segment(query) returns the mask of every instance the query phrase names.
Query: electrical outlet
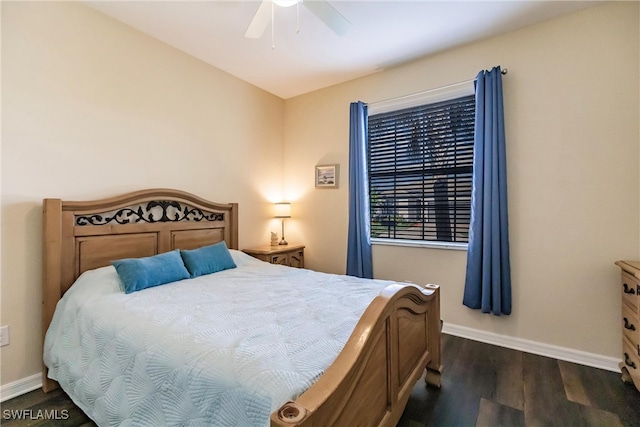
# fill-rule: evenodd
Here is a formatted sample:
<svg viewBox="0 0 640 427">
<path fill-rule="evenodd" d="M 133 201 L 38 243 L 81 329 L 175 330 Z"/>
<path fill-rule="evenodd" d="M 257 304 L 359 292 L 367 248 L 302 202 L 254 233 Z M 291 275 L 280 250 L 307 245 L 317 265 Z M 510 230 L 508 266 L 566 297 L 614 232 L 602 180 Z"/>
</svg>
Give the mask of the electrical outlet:
<svg viewBox="0 0 640 427">
<path fill-rule="evenodd" d="M 9 345 L 10 341 L 9 340 L 9 326 L 4 326 L 0 327 L 0 347 L 4 346 Z"/>
</svg>

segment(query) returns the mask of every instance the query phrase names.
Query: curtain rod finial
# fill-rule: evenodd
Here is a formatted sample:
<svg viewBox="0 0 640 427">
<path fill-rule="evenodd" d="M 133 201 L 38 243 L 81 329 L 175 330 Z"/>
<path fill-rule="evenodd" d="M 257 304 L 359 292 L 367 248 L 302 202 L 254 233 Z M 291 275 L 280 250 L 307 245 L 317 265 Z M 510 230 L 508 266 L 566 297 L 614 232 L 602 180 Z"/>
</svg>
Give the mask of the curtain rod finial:
<svg viewBox="0 0 640 427">
<path fill-rule="evenodd" d="M 506 69 L 502 69 L 501 72 L 502 75 L 506 75 L 508 73 L 508 69 L 504 68 Z"/>
</svg>

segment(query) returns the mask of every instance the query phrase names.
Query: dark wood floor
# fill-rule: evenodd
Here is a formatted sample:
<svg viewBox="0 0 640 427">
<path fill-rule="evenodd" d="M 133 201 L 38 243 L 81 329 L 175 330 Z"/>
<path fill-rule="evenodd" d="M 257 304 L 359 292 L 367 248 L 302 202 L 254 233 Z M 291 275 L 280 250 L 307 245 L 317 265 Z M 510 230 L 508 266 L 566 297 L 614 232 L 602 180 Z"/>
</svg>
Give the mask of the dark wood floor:
<svg viewBox="0 0 640 427">
<path fill-rule="evenodd" d="M 452 336 L 443 335 L 443 353 L 444 369 L 441 389 L 427 388 L 421 380 L 414 389 L 404 414 L 399 423 L 399 427 L 445 426 L 615 426 L 640 426 L 640 393 L 633 386 L 623 383 L 617 373 L 596 369 L 490 345 Z M 2 403 L 2 426 L 85 426 L 95 425 L 59 390 L 45 395 L 40 389 Z M 40 410 L 68 411 L 66 420 L 46 421 L 42 420 L 22 421 L 6 419 L 7 410 L 29 410 L 35 415 Z"/>
<path fill-rule="evenodd" d="M 441 390 L 426 388 L 419 383 L 415 388 L 399 425 L 403 427 L 440 426 L 640 426 L 640 393 L 632 386 L 621 381 L 620 374 L 455 337 L 443 335 L 443 351 L 444 369 Z"/>
</svg>

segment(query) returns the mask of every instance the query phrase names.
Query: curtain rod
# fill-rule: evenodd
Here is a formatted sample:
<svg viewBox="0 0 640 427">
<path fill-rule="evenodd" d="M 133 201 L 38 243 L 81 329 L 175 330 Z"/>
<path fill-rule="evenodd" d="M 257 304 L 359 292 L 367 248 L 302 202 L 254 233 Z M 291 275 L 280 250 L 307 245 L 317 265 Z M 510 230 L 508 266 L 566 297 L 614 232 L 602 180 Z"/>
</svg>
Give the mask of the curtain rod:
<svg viewBox="0 0 640 427">
<path fill-rule="evenodd" d="M 370 103 L 366 104 L 369 106 L 396 100 L 426 94 L 433 91 L 445 89 L 460 85 L 467 84 L 475 81 L 475 78 L 456 83 L 435 88 L 411 94 L 383 100 Z M 501 75 L 505 75 L 509 72 L 507 68 L 501 70 Z"/>
</svg>

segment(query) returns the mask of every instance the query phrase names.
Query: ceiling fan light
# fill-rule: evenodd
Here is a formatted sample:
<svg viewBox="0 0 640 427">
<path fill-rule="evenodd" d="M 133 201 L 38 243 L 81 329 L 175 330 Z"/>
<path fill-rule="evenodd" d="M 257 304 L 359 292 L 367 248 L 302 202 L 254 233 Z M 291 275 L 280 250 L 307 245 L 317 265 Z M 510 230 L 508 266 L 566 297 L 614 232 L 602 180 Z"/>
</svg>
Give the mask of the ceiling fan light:
<svg viewBox="0 0 640 427">
<path fill-rule="evenodd" d="M 298 0 L 272 0 L 274 4 L 275 4 L 282 7 L 289 7 L 294 5 L 298 3 L 300 1 Z"/>
</svg>

